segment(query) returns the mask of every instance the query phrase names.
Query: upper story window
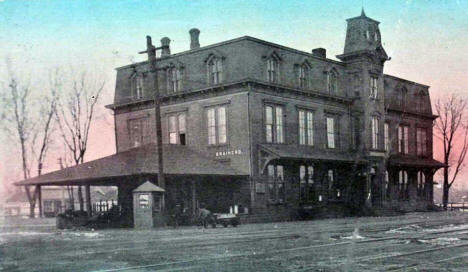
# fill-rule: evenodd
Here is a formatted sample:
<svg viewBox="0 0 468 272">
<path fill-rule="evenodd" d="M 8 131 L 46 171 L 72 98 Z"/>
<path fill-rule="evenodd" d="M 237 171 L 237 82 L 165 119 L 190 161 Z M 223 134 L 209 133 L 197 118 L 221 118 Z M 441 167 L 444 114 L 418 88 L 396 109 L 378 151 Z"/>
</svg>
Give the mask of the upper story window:
<svg viewBox="0 0 468 272">
<path fill-rule="evenodd" d="M 207 116 L 207 122 L 208 144 L 210 145 L 223 144 L 227 144 L 227 125 L 226 106 L 218 106 L 216 107 L 212 107 L 206 110 Z"/>
<path fill-rule="evenodd" d="M 372 137 L 372 149 L 378 149 L 379 145 L 378 146 L 379 140 L 379 119 L 377 116 L 373 116 L 371 121 Z"/>
<path fill-rule="evenodd" d="M 424 128 L 417 128 L 416 133 L 416 139 L 417 155 L 419 156 L 423 156 L 427 155 L 427 130 Z"/>
<path fill-rule="evenodd" d="M 405 105 L 407 97 L 407 93 L 408 93 L 407 89 L 404 87 L 402 87 L 397 89 L 397 100 L 398 98 L 397 104 L 400 109 L 403 110 L 405 109 Z"/>
<path fill-rule="evenodd" d="M 314 143 L 314 115 L 313 111 L 307 110 L 300 110 L 298 111 L 299 123 L 299 144 L 304 145 L 308 145 L 312 146 Z"/>
<path fill-rule="evenodd" d="M 300 168 L 300 199 L 305 202 L 309 201 L 313 201 L 315 200 L 314 181 L 314 167 L 311 165 L 301 165 Z"/>
<path fill-rule="evenodd" d="M 416 111 L 419 113 L 425 113 L 426 109 L 425 104 L 426 101 L 425 96 L 426 94 L 422 91 L 421 91 L 415 95 L 416 105 Z"/>
<path fill-rule="evenodd" d="M 182 90 L 182 76 L 181 69 L 179 68 L 173 67 L 169 69 L 168 69 L 167 73 L 168 83 L 168 87 L 169 91 L 173 92 L 177 92 Z"/>
<path fill-rule="evenodd" d="M 409 126 L 404 125 L 400 125 L 398 128 L 398 151 L 399 153 L 408 154 L 409 152 Z"/>
<path fill-rule="evenodd" d="M 144 118 L 132 119 L 128 120 L 128 126 L 129 134 L 128 132 L 131 147 L 138 147 L 144 144 L 149 143 L 149 132 L 148 119 L 149 118 L 145 117 Z"/>
<path fill-rule="evenodd" d="M 223 71 L 223 62 L 222 58 L 218 57 L 212 56 L 208 59 L 208 79 L 210 84 L 218 84 L 222 83 L 224 78 Z"/>
<path fill-rule="evenodd" d="M 284 121 L 283 116 L 283 106 L 265 105 L 265 127 L 266 143 L 284 143 L 284 131 L 283 125 Z"/>
<path fill-rule="evenodd" d="M 134 74 L 133 78 L 132 79 L 131 90 L 132 88 L 132 95 L 134 99 L 139 99 L 143 98 L 144 92 L 144 78 L 143 74 Z"/>
<path fill-rule="evenodd" d="M 329 71 L 327 75 L 327 86 L 329 94 L 336 95 L 336 94 L 338 90 L 338 78 L 337 73 L 334 69 L 330 71 Z"/>
<path fill-rule="evenodd" d="M 307 61 L 299 67 L 298 75 L 299 87 L 305 89 L 309 88 L 309 76 L 310 66 Z"/>
<path fill-rule="evenodd" d="M 272 57 L 267 60 L 267 68 L 268 82 L 277 83 L 279 82 L 278 78 L 279 70 L 279 63 L 277 59 L 273 57 Z"/>
<path fill-rule="evenodd" d="M 267 172 L 268 170 L 268 194 L 269 200 L 270 202 L 281 203 L 285 202 L 285 195 L 286 191 L 285 190 L 284 169 L 282 165 L 268 165 Z"/>
<path fill-rule="evenodd" d="M 326 122 L 327 142 L 327 147 L 332 149 L 336 148 L 337 132 L 336 125 L 336 121 L 335 117 L 334 117 L 328 116 L 330 117 L 326 117 Z"/>
<path fill-rule="evenodd" d="M 370 82 L 370 98 L 373 99 L 377 99 L 378 97 L 378 77 L 372 76 L 371 75 Z"/>
<path fill-rule="evenodd" d="M 389 151 L 390 149 L 390 137 L 389 133 L 390 133 L 389 127 L 389 123 L 385 122 L 387 123 L 384 123 L 384 149 L 385 151 Z"/>
<path fill-rule="evenodd" d="M 175 114 L 168 116 L 169 143 L 171 144 L 175 144 L 186 145 L 186 113 L 178 113 L 180 114 Z"/>
</svg>

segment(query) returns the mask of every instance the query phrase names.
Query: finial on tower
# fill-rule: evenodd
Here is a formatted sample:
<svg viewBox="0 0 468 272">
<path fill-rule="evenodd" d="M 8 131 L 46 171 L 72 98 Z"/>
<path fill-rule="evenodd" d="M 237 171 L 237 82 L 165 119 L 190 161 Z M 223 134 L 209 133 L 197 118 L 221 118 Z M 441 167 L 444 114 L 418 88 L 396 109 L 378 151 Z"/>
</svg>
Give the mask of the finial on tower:
<svg viewBox="0 0 468 272">
<path fill-rule="evenodd" d="M 364 7 L 362 7 L 361 16 L 362 17 L 366 17 L 365 10 L 364 12 Z"/>
</svg>

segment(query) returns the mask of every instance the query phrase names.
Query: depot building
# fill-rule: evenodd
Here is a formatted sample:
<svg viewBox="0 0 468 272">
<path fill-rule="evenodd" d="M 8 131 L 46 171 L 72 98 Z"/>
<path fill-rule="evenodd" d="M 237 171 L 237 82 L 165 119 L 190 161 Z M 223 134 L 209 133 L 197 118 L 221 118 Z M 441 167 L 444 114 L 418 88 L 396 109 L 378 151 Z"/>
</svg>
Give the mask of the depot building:
<svg viewBox="0 0 468 272">
<path fill-rule="evenodd" d="M 361 15 L 347 19 L 347 30 L 343 54 L 336 56 L 339 61 L 328 58 L 326 50 L 320 47 L 306 52 L 247 36 L 200 47 L 200 30 L 190 29 L 190 50 L 178 53 L 171 53 L 169 37 L 162 38 L 161 43 L 165 46 L 157 60 L 157 83 L 161 98 L 161 118 L 165 182 L 164 187 L 164 204 L 166 208 L 181 205 L 194 213 L 198 207 L 203 206 L 215 212 L 229 212 L 235 206 L 235 211 L 269 221 L 295 219 L 307 210 L 309 215 L 338 212 L 346 213 L 364 206 L 404 210 L 427 209 L 433 204 L 433 174 L 444 165 L 433 159 L 432 140 L 432 124 L 436 116 L 432 114 L 429 86 L 383 73 L 384 65 L 390 59 L 383 48 L 379 22 L 366 16 L 363 10 Z M 106 107 L 114 111 L 117 154 L 19 182 L 19 186 L 28 185 L 45 186 L 49 185 L 118 186 L 119 205 L 131 224 L 133 216 L 132 191 L 147 181 L 159 186 L 157 165 L 155 112 L 153 98 L 155 82 L 148 61 L 118 67 L 114 103 Z"/>
</svg>

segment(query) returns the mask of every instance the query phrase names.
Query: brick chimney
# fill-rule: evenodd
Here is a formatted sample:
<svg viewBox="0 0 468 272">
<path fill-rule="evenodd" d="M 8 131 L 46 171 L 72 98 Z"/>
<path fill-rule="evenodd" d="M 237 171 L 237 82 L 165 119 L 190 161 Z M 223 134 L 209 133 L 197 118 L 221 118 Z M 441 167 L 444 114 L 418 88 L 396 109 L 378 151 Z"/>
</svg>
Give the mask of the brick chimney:
<svg viewBox="0 0 468 272">
<path fill-rule="evenodd" d="M 170 42 L 171 40 L 167 37 L 163 37 L 161 40 L 161 46 L 163 47 L 161 53 L 161 57 L 165 57 L 170 55 Z"/>
<path fill-rule="evenodd" d="M 200 30 L 196 28 L 192 28 L 189 32 L 191 40 L 190 47 L 191 50 L 196 49 L 198 49 L 200 47 L 199 38 Z"/>
<path fill-rule="evenodd" d="M 313 56 L 325 59 L 326 57 L 326 49 L 324 48 L 316 48 L 312 50 L 312 52 Z"/>
</svg>

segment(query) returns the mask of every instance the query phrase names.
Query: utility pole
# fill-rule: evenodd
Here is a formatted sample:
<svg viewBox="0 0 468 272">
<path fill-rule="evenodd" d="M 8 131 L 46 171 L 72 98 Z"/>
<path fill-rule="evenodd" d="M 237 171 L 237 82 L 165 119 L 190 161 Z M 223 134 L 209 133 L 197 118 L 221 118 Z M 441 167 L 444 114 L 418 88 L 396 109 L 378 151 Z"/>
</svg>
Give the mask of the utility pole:
<svg viewBox="0 0 468 272">
<path fill-rule="evenodd" d="M 160 103 L 160 97 L 158 85 L 158 80 L 156 62 L 156 50 L 161 49 L 167 48 L 169 46 L 165 46 L 157 47 L 153 46 L 151 36 L 146 36 L 147 42 L 147 47 L 146 51 L 139 52 L 139 54 L 148 54 L 148 61 L 150 65 L 150 73 L 154 76 L 153 85 L 153 95 L 155 115 L 156 133 L 156 146 L 158 158 L 158 184 L 161 188 L 165 189 L 165 177 L 163 167 L 163 157 L 162 134 L 161 122 Z M 164 201 L 163 203 L 163 209 L 164 207 Z"/>
</svg>

